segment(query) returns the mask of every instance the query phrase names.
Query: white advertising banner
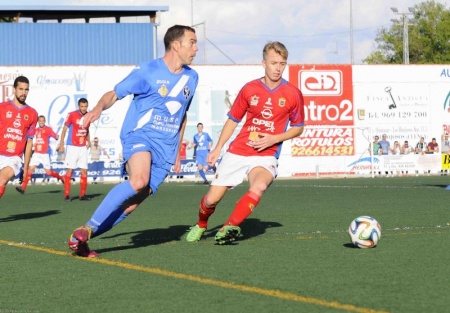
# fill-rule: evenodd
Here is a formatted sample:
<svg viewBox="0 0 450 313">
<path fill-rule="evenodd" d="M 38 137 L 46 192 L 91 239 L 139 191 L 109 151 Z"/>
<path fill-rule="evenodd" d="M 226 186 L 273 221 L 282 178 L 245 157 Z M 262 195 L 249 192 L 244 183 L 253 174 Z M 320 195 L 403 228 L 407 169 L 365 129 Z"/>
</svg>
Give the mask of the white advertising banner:
<svg viewBox="0 0 450 313">
<path fill-rule="evenodd" d="M 353 65 L 292 65 L 284 72 L 284 77 L 299 87 L 304 92 L 306 124 L 304 135 L 284 143 L 279 164 L 279 177 L 335 175 L 367 175 L 372 173 L 372 167 L 383 166 L 393 171 L 401 170 L 401 166 L 406 166 L 413 171 L 421 172 L 430 170 L 436 174 L 442 167 L 449 168 L 441 159 L 441 153 L 446 154 L 450 149 L 450 67 L 443 65 Z M 83 97 L 88 99 L 90 109 L 94 106 L 103 94 L 110 90 L 132 70 L 132 66 L 56 66 L 52 67 L 0 67 L 0 101 L 11 99 L 13 81 L 19 74 L 30 78 L 30 91 L 27 102 L 47 118 L 47 124 L 60 134 L 66 114 L 77 109 L 77 100 Z M 217 65 L 213 66 L 193 66 L 199 73 L 199 85 L 188 114 L 188 123 L 184 137 L 190 142 L 197 131 L 196 124 L 201 121 L 216 143 L 230 106 L 245 83 L 263 76 L 264 70 L 261 65 Z M 121 152 L 119 133 L 131 96 L 119 101 L 102 115 L 90 128 L 91 138 L 97 137 L 112 159 L 118 159 Z M 392 146 L 396 140 L 402 145 L 407 140 L 413 148 L 422 136 L 427 143 L 436 138 L 441 152 L 434 155 L 413 154 L 406 156 L 370 157 L 370 144 L 377 134 L 380 138 L 384 133 Z M 52 160 L 58 159 L 53 151 Z M 192 158 L 192 148 L 187 157 Z M 446 163 L 450 158 L 442 158 Z"/>
</svg>

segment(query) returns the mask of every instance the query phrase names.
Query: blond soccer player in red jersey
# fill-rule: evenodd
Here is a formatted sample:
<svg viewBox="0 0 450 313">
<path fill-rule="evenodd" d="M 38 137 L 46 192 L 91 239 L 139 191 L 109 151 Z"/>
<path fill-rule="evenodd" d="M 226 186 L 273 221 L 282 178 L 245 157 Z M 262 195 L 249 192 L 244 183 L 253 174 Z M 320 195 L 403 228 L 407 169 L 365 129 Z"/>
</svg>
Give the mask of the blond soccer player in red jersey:
<svg viewBox="0 0 450 313">
<path fill-rule="evenodd" d="M 23 168 L 23 175 L 27 175 L 32 152 L 33 137 L 35 134 L 38 115 L 35 109 L 26 104 L 26 100 L 29 92 L 29 80 L 24 76 L 20 76 L 15 79 L 13 86 L 13 94 L 14 98 L 11 101 L 0 103 L 0 199 L 4 193 L 7 183 L 17 175 L 19 174 L 22 164 L 22 157 L 24 157 Z"/>
<path fill-rule="evenodd" d="M 221 150 L 232 135 L 238 124 L 246 117 L 242 129 L 230 145 L 217 168 L 215 178 L 211 183 L 210 189 L 200 201 L 199 216 L 197 224 L 192 226 L 185 240 L 192 242 L 199 241 L 207 228 L 209 218 L 228 190 L 242 183 L 244 177 L 247 176 L 250 186 L 248 190 L 238 201 L 232 213 L 215 236 L 217 244 L 224 244 L 235 240 L 241 233 L 240 225 L 255 209 L 266 190 L 277 176 L 278 159 L 283 142 L 298 136 L 302 134 L 304 126 L 304 103 L 302 94 L 299 89 L 281 77 L 287 64 L 288 52 L 285 46 L 279 42 L 269 42 L 264 46 L 262 65 L 265 70 L 264 76 L 248 83 L 241 89 L 228 114 L 228 118 L 222 130 L 217 144 L 207 157 L 208 165 L 213 166 L 220 157 Z"/>
</svg>

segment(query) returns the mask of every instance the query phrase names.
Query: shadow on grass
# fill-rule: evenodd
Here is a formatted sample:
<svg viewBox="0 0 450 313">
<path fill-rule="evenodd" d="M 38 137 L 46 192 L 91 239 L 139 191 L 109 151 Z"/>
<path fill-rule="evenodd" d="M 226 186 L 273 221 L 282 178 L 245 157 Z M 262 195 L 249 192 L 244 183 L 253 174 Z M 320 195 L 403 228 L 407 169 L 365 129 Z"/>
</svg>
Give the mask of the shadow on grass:
<svg viewBox="0 0 450 313">
<path fill-rule="evenodd" d="M 130 244 L 125 246 L 118 246 L 109 248 L 97 249 L 94 250 L 99 253 L 124 250 L 162 244 L 173 241 L 180 241 L 182 237 L 184 237 L 189 226 L 190 225 L 175 225 L 169 227 L 165 229 L 151 229 L 133 232 L 129 232 L 116 234 L 111 236 L 104 236 L 99 239 L 111 239 L 123 236 L 127 236 L 132 235 L 130 239 Z"/>
<path fill-rule="evenodd" d="M 11 215 L 8 217 L 0 218 L 0 222 L 9 222 L 21 220 L 33 219 L 45 217 L 56 214 L 58 214 L 61 212 L 58 210 L 48 210 L 50 211 L 38 212 L 25 213 L 21 214 Z"/>
<path fill-rule="evenodd" d="M 146 246 L 163 244 L 168 242 L 184 240 L 188 230 L 191 225 L 176 225 L 163 229 L 151 229 L 133 232 L 120 233 L 110 236 L 103 236 L 99 239 L 112 239 L 124 236 L 130 236 L 131 234 L 129 245 L 111 247 L 100 249 L 95 249 L 96 252 L 100 253 L 146 247 Z M 244 240 L 264 234 L 267 228 L 280 227 L 283 225 L 276 222 L 265 222 L 258 219 L 247 219 L 240 225 L 244 233 L 238 240 Z M 204 236 L 207 237 L 214 237 L 216 233 L 222 226 L 218 226 L 206 232 Z"/>
<path fill-rule="evenodd" d="M 423 184 L 424 186 L 433 187 L 445 189 L 449 186 L 450 186 L 450 185 L 446 184 L 445 185 L 443 184 Z"/>
<path fill-rule="evenodd" d="M 284 226 L 277 222 L 270 222 L 262 221 L 259 219 L 251 218 L 247 218 L 249 219 L 244 220 L 240 226 L 242 232 L 240 237 L 237 240 L 239 241 L 244 240 L 262 235 L 266 232 L 266 229 L 275 227 L 279 227 Z M 208 229 L 204 236 L 207 237 L 215 237 L 215 235 L 220 229 L 223 226 L 221 225 L 212 229 Z"/>
<path fill-rule="evenodd" d="M 349 242 L 351 243 L 347 243 L 343 244 L 343 247 L 348 248 L 355 249 L 359 249 L 366 250 L 368 249 L 360 248 L 356 246 L 353 243 Z M 378 247 L 376 246 L 371 248 L 369 249 L 375 249 Z"/>
<path fill-rule="evenodd" d="M 97 193 L 95 194 L 86 194 L 86 197 L 90 198 L 92 200 L 97 197 L 102 196 L 103 196 L 103 194 Z M 74 200 L 79 200 L 79 196 L 74 196 L 76 197 L 71 197 L 72 202 Z"/>
</svg>

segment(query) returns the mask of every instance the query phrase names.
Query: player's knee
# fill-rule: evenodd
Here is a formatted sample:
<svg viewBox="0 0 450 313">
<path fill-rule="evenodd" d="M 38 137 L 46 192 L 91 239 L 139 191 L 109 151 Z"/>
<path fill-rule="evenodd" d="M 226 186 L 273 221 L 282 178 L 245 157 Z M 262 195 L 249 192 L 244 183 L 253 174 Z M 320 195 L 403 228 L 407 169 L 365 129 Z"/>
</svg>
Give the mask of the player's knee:
<svg viewBox="0 0 450 313">
<path fill-rule="evenodd" d="M 261 195 L 267 190 L 268 186 L 265 182 L 257 182 L 253 184 L 252 185 L 250 189 L 251 190 L 255 193 L 259 195 Z"/>
<path fill-rule="evenodd" d="M 139 192 L 140 191 L 145 190 L 143 189 L 148 188 L 149 181 L 148 178 L 147 178 L 140 176 L 138 177 L 130 177 L 129 181 L 133 189 Z"/>
<path fill-rule="evenodd" d="M 209 208 L 214 207 L 220 202 L 221 198 L 218 197 L 210 193 L 209 193 L 205 195 L 204 200 L 203 200 L 205 205 Z"/>
</svg>

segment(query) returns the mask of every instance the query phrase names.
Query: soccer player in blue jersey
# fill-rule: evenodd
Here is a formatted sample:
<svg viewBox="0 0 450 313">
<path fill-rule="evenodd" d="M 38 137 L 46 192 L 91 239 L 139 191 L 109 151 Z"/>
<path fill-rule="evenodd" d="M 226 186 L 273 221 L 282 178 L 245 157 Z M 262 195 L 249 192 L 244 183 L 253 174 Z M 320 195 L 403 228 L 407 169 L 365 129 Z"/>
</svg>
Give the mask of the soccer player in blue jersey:
<svg viewBox="0 0 450 313">
<path fill-rule="evenodd" d="M 163 182 L 173 165 L 177 174 L 181 168 L 179 149 L 183 136 L 186 124 L 186 112 L 189 107 L 198 83 L 198 73 L 189 67 L 198 51 L 196 34 L 194 29 L 188 26 L 175 25 L 169 28 L 164 37 L 165 52 L 163 57 L 136 66 L 129 75 L 115 86 L 113 90 L 105 93 L 94 108 L 85 115 L 83 123 L 88 124 L 93 122 L 99 118 L 103 111 L 111 107 L 118 99 L 122 99 L 129 94 L 134 96 L 125 117 L 120 135 L 123 147 L 124 169 L 129 174 L 129 179 L 115 186 L 106 196 L 87 223 L 73 232 L 69 238 L 68 245 L 77 255 L 84 257 L 97 257 L 98 253 L 90 250 L 87 243 L 89 239 L 104 233 L 122 221 L 143 201 L 150 195 L 156 193 L 159 185 Z"/>
<path fill-rule="evenodd" d="M 205 184 L 209 184 L 205 174 L 208 169 L 208 164 L 206 158 L 211 149 L 213 142 L 209 134 L 203 131 L 203 126 L 202 122 L 197 124 L 198 133 L 194 135 L 192 145 L 188 147 L 191 148 L 196 147 L 196 165 L 197 163 L 199 173 L 203 180 Z"/>
</svg>

